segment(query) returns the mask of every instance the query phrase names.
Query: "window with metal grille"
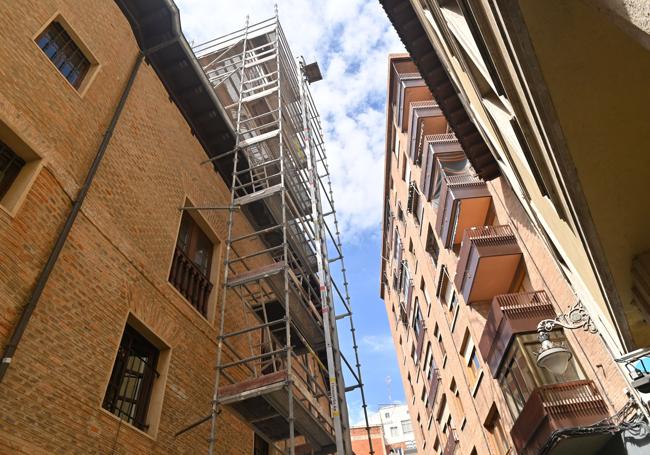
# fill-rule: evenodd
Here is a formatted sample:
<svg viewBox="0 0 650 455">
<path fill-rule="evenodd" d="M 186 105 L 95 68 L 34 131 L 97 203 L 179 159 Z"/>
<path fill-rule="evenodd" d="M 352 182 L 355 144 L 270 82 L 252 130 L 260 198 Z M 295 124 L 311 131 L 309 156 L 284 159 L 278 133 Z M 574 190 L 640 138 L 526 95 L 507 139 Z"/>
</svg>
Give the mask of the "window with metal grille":
<svg viewBox="0 0 650 455">
<path fill-rule="evenodd" d="M 156 370 L 159 353 L 158 349 L 154 346 L 133 328 L 127 325 L 122 338 L 104 400 L 103 407 L 120 418 L 140 429 L 146 431 L 149 426 L 147 422 L 147 413 L 154 383 L 160 374 Z"/>
<path fill-rule="evenodd" d="M 1 200 L 8 191 L 25 164 L 25 161 L 10 149 L 7 145 L 0 141 L 0 198 Z"/>
<path fill-rule="evenodd" d="M 60 72 L 75 88 L 79 88 L 91 65 L 89 60 L 59 22 L 53 20 L 46 28 L 36 39 L 37 44 L 54 64 Z"/>
</svg>

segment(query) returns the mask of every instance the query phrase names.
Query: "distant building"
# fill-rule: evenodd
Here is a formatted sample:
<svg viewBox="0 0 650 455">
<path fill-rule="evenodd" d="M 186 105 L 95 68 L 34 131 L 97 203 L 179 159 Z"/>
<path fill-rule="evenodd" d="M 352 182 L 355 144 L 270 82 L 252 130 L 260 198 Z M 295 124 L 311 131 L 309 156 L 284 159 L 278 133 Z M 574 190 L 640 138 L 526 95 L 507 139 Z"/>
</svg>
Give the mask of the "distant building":
<svg viewBox="0 0 650 455">
<path fill-rule="evenodd" d="M 415 438 L 412 427 L 412 424 L 407 405 L 399 405 L 396 404 L 380 406 L 378 412 L 369 416 L 370 425 L 380 425 L 383 429 L 384 438 L 386 443 L 387 454 L 404 455 L 418 453 L 416 447 Z"/>
</svg>

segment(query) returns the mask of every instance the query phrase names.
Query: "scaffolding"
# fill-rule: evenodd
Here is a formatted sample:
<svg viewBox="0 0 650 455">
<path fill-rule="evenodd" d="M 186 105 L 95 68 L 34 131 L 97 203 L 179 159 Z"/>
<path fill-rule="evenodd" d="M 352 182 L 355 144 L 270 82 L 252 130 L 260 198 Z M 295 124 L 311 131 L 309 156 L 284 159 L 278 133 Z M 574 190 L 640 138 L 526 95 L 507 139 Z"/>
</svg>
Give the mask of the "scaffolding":
<svg viewBox="0 0 650 455">
<path fill-rule="evenodd" d="M 359 389 L 371 451 L 370 433 L 344 259 L 320 120 L 308 86 L 321 77 L 318 66 L 293 58 L 280 24 L 276 8 L 275 17 L 253 24 L 247 22 L 243 29 L 196 46 L 194 51 L 215 92 L 235 127 L 236 141 L 234 149 L 209 161 L 230 181 L 231 200 L 226 209 L 228 218 L 222 291 L 220 300 L 216 371 L 211 411 L 209 415 L 178 433 L 183 433 L 206 421 L 211 421 L 209 453 L 215 454 L 220 408 L 226 405 L 255 430 L 257 434 L 277 449 L 291 455 L 298 453 L 324 453 L 352 454 L 346 398 L 346 392 Z M 354 355 L 354 365 L 340 352 L 336 321 L 348 320 Z M 343 377 L 344 364 L 353 383 L 345 387 Z"/>
</svg>

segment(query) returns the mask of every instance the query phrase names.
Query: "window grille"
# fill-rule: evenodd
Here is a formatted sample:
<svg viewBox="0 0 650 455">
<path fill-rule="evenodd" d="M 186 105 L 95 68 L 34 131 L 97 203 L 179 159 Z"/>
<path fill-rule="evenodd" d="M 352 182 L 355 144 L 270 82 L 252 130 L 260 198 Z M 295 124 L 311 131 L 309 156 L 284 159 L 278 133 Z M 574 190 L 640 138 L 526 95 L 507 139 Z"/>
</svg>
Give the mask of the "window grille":
<svg viewBox="0 0 650 455">
<path fill-rule="evenodd" d="M 154 383 L 159 374 L 156 369 L 159 351 L 132 327 L 126 326 L 119 348 L 104 400 L 103 407 L 120 418 L 142 430 L 148 430 L 147 413 Z"/>
<path fill-rule="evenodd" d="M 91 65 L 89 61 L 74 41 L 59 22 L 53 20 L 37 38 L 36 42 L 46 55 L 54 64 L 62 75 L 76 88 L 79 88 Z"/>
</svg>

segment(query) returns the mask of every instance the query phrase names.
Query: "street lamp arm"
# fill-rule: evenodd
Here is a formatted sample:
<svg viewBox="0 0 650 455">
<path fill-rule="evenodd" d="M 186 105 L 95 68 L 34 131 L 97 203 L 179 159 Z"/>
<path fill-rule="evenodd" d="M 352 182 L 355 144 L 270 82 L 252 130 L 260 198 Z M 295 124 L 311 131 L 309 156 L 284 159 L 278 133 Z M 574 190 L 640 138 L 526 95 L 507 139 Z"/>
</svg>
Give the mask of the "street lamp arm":
<svg viewBox="0 0 650 455">
<path fill-rule="evenodd" d="M 543 320 L 538 323 L 537 330 L 540 334 L 546 332 L 550 332 L 559 326 L 566 329 L 577 329 L 581 328 L 586 331 L 593 334 L 598 333 L 598 329 L 583 304 L 579 300 L 573 305 L 571 306 L 565 314 L 560 314 L 554 319 L 547 319 Z"/>
</svg>

